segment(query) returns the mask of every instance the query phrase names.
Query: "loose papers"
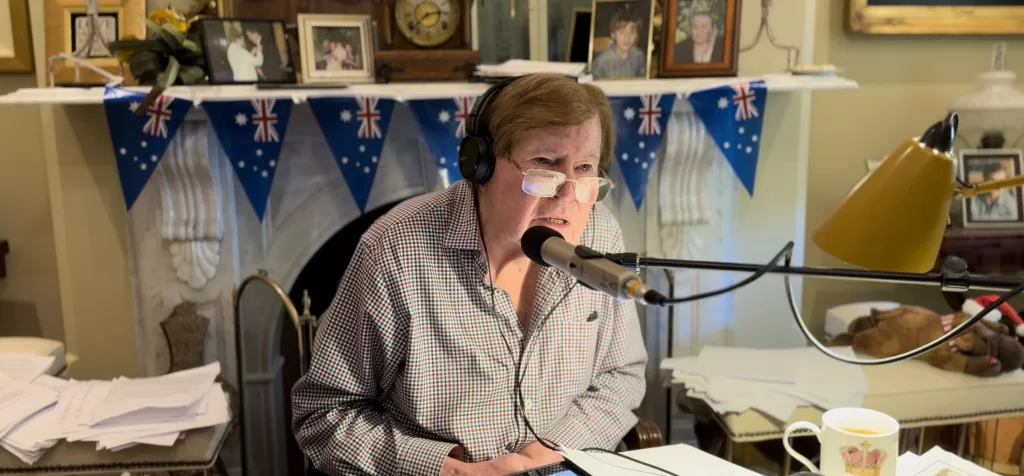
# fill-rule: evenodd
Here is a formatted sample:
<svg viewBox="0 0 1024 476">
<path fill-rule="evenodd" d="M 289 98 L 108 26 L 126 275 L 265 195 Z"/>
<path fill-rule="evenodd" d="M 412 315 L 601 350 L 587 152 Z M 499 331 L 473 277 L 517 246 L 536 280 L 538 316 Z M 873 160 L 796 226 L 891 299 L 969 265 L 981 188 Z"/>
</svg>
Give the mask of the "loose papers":
<svg viewBox="0 0 1024 476">
<path fill-rule="evenodd" d="M 45 451 L 61 440 L 95 442 L 98 450 L 118 450 L 139 444 L 172 446 L 184 431 L 218 425 L 230 421 L 229 403 L 223 390 L 215 380 L 220 371 L 219 362 L 204 366 L 153 378 L 76 381 L 70 381 L 42 375 L 30 381 L 17 380 L 0 373 L 0 446 L 30 464 L 38 460 Z"/>
<path fill-rule="evenodd" d="M 673 370 L 673 379 L 687 380 L 688 396 L 702 399 L 718 413 L 741 413 L 750 409 L 756 409 L 781 421 L 787 421 L 798 407 L 812 405 L 825 409 L 861 405 L 868 390 L 867 380 L 860 366 L 844 363 L 831 358 L 812 347 L 769 349 L 705 346 L 698 356 L 663 360 L 661 368 Z M 851 348 L 836 347 L 830 350 L 846 355 L 855 356 Z"/>
<path fill-rule="evenodd" d="M 997 474 L 957 456 L 937 446 L 921 455 L 908 452 L 898 457 L 896 472 L 897 476 L 998 476 Z"/>
</svg>

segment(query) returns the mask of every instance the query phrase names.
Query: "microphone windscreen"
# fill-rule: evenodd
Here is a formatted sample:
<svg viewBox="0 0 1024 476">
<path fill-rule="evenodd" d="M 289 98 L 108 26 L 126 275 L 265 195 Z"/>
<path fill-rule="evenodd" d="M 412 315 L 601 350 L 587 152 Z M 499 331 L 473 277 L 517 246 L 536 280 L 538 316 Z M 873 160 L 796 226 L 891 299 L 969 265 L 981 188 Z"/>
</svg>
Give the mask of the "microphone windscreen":
<svg viewBox="0 0 1024 476">
<path fill-rule="evenodd" d="M 521 244 L 524 254 L 534 262 L 543 266 L 548 266 L 543 257 L 541 252 L 543 244 L 550 238 L 555 238 L 564 239 L 563 235 L 552 228 L 541 226 L 535 226 L 528 229 L 523 235 L 521 240 Z"/>
</svg>

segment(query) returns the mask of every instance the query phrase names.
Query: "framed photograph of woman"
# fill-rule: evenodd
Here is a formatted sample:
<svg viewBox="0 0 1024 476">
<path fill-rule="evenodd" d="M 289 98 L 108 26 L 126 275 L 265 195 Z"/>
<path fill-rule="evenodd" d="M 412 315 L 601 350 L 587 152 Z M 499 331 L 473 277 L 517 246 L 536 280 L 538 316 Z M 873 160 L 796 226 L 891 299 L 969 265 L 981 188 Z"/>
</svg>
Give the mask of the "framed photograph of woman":
<svg viewBox="0 0 1024 476">
<path fill-rule="evenodd" d="M 295 70 L 291 62 L 288 37 L 284 22 L 276 21 L 228 19 L 200 19 L 197 26 L 200 30 L 206 57 L 209 80 L 210 84 L 247 84 L 266 83 L 289 84 L 296 82 Z"/>
<path fill-rule="evenodd" d="M 691 77 L 736 76 L 737 70 L 740 0 L 666 0 L 663 24 L 661 55 L 658 77 Z"/>
<path fill-rule="evenodd" d="M 649 63 L 652 50 L 651 46 L 653 9 L 654 5 L 652 0 L 594 0 L 591 17 L 589 65 L 591 73 L 596 80 L 612 79 L 646 79 L 649 75 Z"/>
<path fill-rule="evenodd" d="M 980 193 L 971 198 L 963 198 L 963 223 L 965 228 L 978 227 L 996 228 L 1001 227 L 1024 227 L 1024 204 L 1021 186 Z M 961 151 L 959 160 L 961 176 L 967 183 L 974 184 L 1013 177 L 1021 174 L 1023 152 L 1019 149 L 971 149 Z"/>
<path fill-rule="evenodd" d="M 301 61 L 301 76 L 303 83 L 365 83 L 374 81 L 374 55 L 371 17 L 367 15 L 338 15 L 298 14 L 299 42 Z"/>
</svg>

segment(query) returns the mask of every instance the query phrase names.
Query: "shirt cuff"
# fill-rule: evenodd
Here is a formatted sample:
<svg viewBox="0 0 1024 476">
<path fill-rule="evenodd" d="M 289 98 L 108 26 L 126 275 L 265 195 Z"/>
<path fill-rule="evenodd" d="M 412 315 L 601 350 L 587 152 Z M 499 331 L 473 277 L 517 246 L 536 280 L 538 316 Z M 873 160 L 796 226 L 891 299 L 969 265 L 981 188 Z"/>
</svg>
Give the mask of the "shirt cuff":
<svg viewBox="0 0 1024 476">
<path fill-rule="evenodd" d="M 582 450 L 586 446 L 586 442 L 592 439 L 589 435 L 592 430 L 583 425 L 580 419 L 569 417 L 565 417 L 554 425 L 543 435 L 543 439 L 549 442 L 554 443 L 556 447 Z"/>
<path fill-rule="evenodd" d="M 457 444 L 432 440 L 423 438 L 411 437 L 401 442 L 396 454 L 398 474 L 414 476 L 427 475 L 440 475 L 445 460 L 451 451 L 458 446 Z"/>
</svg>

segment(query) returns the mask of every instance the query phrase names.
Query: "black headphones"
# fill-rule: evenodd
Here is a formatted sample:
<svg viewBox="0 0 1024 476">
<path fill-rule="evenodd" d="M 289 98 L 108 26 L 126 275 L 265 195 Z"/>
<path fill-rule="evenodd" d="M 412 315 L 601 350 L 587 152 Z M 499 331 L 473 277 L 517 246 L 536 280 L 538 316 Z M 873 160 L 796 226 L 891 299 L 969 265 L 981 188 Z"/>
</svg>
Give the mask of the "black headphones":
<svg viewBox="0 0 1024 476">
<path fill-rule="evenodd" d="M 467 119 L 465 129 L 467 134 L 462 140 L 459 147 L 459 169 L 462 176 L 474 185 L 479 185 L 487 182 L 493 174 L 496 163 L 496 158 L 492 147 L 493 143 L 489 128 L 486 124 L 480 125 L 480 119 L 488 105 L 499 92 L 518 77 L 513 77 L 501 81 L 488 88 L 475 102 Z"/>
</svg>

